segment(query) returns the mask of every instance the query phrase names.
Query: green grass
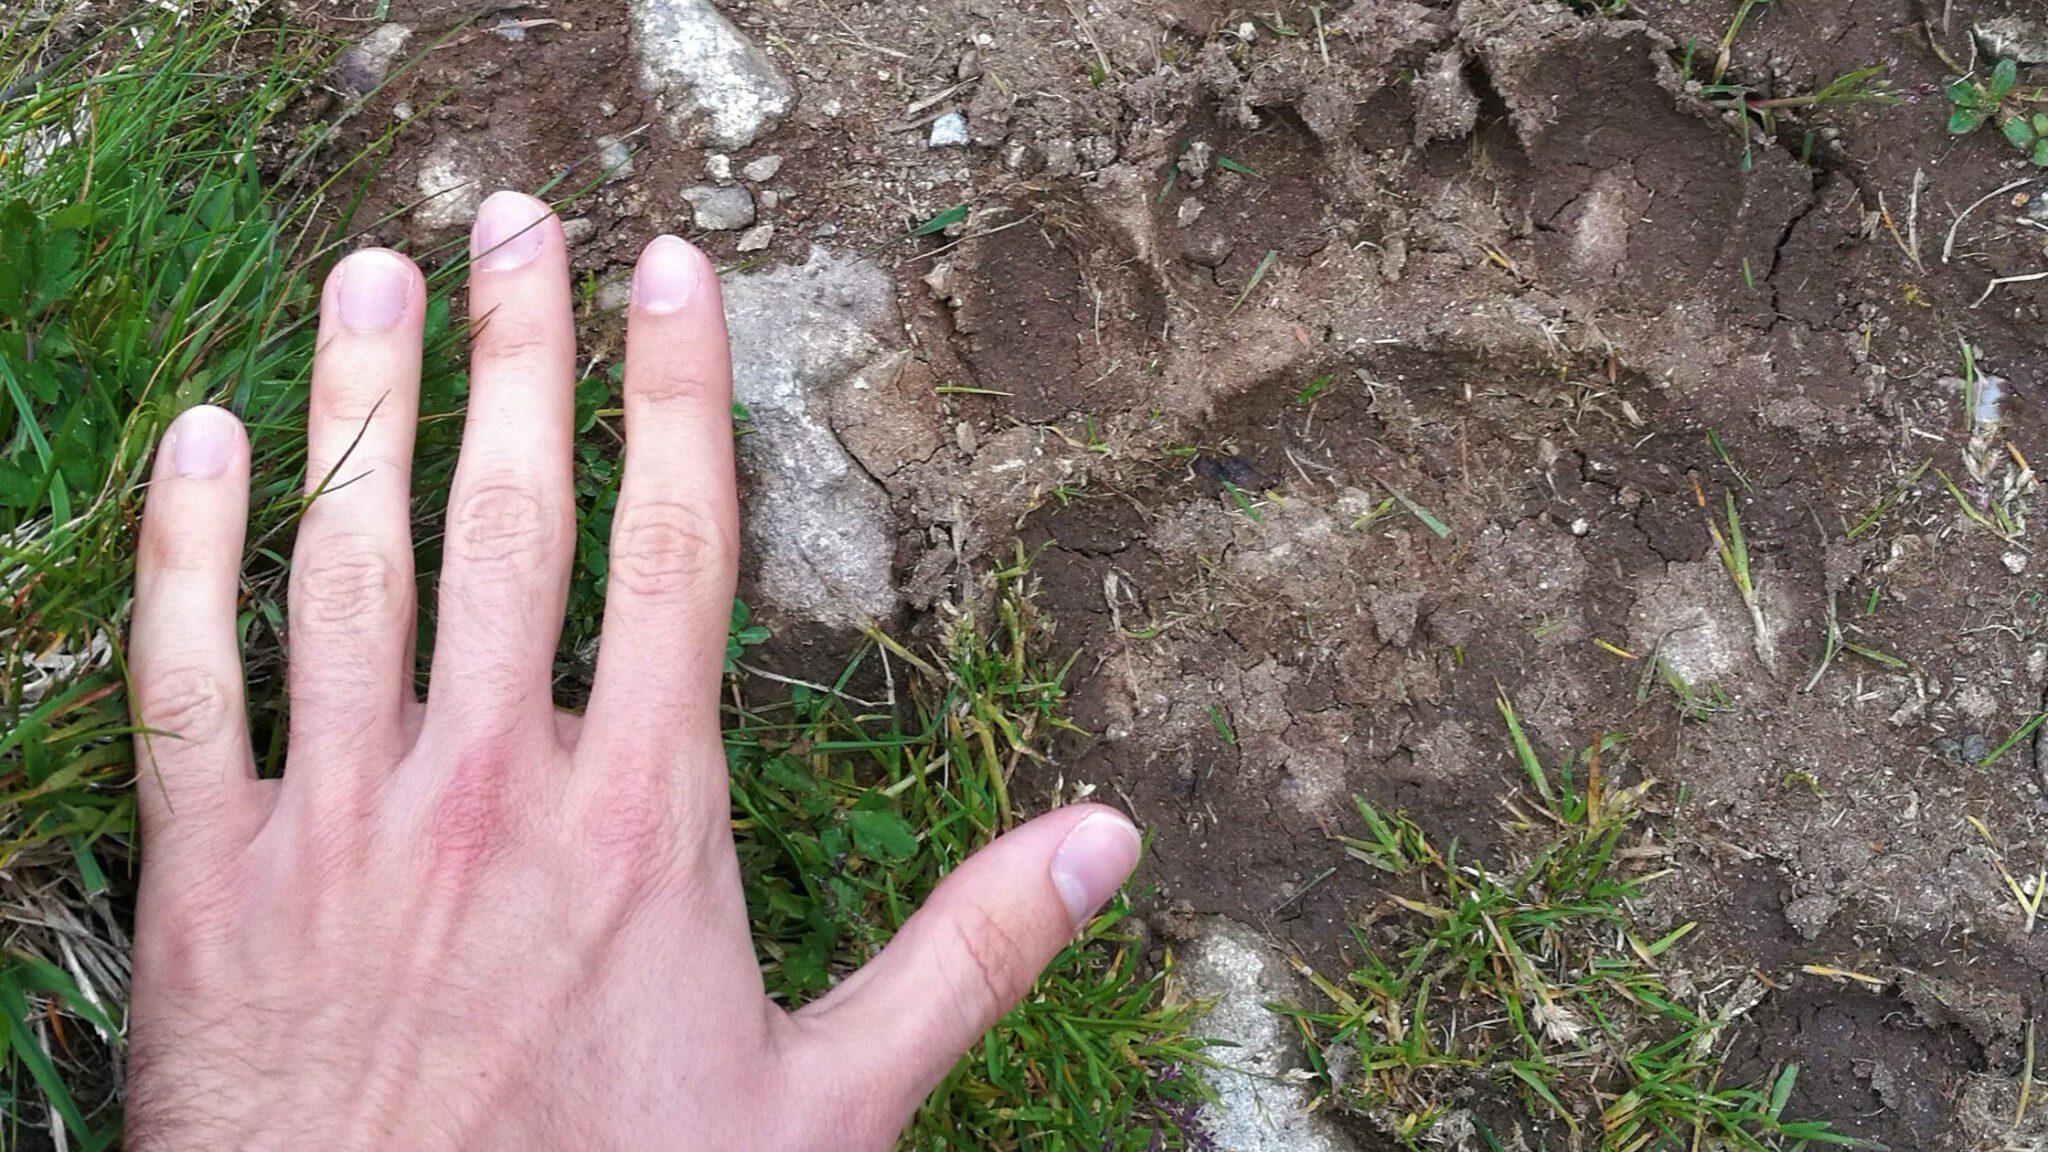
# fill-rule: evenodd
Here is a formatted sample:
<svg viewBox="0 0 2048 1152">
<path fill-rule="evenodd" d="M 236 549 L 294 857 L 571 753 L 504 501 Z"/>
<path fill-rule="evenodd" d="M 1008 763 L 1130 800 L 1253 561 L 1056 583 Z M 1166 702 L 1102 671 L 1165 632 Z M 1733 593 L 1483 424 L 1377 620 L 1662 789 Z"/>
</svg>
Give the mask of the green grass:
<svg viewBox="0 0 2048 1152">
<path fill-rule="evenodd" d="M 71 1147 L 104 1148 L 119 1129 L 119 1025 L 125 999 L 126 912 L 137 867 L 123 648 L 141 482 L 154 443 L 175 413 L 207 400 L 233 408 L 251 429 L 254 490 L 240 614 L 259 767 L 284 768 L 283 589 L 304 478 L 303 429 L 318 279 L 348 237 L 351 212 L 389 137 L 357 156 L 334 152 L 331 124 L 296 130 L 280 120 L 338 47 L 294 30 L 237 27 L 225 13 L 185 19 L 141 4 L 118 24 L 83 33 L 13 12 L 0 17 L 0 591 L 6 598 L 0 708 L 0 1149 L 61 1125 Z M 990 607 L 992 641 L 963 624 L 932 661 L 893 648 L 893 706 L 857 706 L 849 696 L 801 689 L 771 705 L 735 689 L 728 744 L 746 890 L 771 994 L 796 1004 L 874 952 L 943 873 L 1017 819 L 1006 782 L 1056 725 L 1060 677 L 1039 663 L 1039 633 L 1014 571 Z M 1122 930 L 1129 905 L 1119 900 L 1056 962 L 1029 999 L 959 1064 L 905 1138 L 907 1148 L 1175 1148 L 1200 1092 L 1188 1005 L 1171 1005 Z M 431 291 L 414 503 L 418 568 L 429 591 L 464 395 L 464 332 L 447 295 L 464 273 L 461 254 L 418 253 Z M 616 364 L 577 384 L 578 551 L 560 662 L 567 693 L 574 694 L 601 614 L 605 542 L 618 481 Z M 764 634 L 736 608 L 729 665 Z M 423 669 L 434 619 L 420 618 Z"/>
<path fill-rule="evenodd" d="M 966 620 L 956 625 L 934 664 L 880 636 L 828 691 L 799 688 L 773 706 L 743 705 L 726 735 L 748 902 L 771 996 L 792 1006 L 810 998 L 879 950 L 934 884 L 966 855 L 1018 820 L 1006 781 L 1061 726 L 1062 672 L 1038 660 L 1040 622 L 1026 594 L 1022 565 L 1001 575 L 988 636 Z M 902 1146 L 907 1149 L 1013 1149 L 1138 1150 L 1187 1147 L 1184 1129 L 1205 1090 L 1194 1073 L 1205 1061 L 1203 1042 L 1189 1038 L 1195 1007 L 1163 1002 L 1165 973 L 1148 975 L 1123 925 L 1130 906 L 1121 897 L 1050 968 L 1034 992 L 956 1068 L 919 1114 Z M 908 699 L 891 708 L 861 702 L 855 683 L 908 685 Z"/>
<path fill-rule="evenodd" d="M 1799 1070 L 1787 1064 L 1753 1085 L 1724 1084 L 1721 1062 L 1731 1020 L 1748 1007 L 1741 994 L 1713 999 L 1682 994 L 1664 981 L 1658 962 L 1693 929 L 1688 922 L 1651 939 L 1638 934 L 1631 908 L 1662 873 L 1663 852 L 1636 830 L 1651 779 L 1621 789 L 1612 782 L 1627 767 L 1627 739 L 1607 735 L 1554 771 L 1544 767 L 1510 703 L 1500 700 L 1502 717 L 1528 789 L 1509 807 L 1523 851 L 1499 870 L 1437 843 L 1415 822 L 1358 800 L 1363 835 L 1340 838 L 1346 854 L 1380 872 L 1389 900 L 1355 927 L 1361 962 L 1341 979 L 1310 975 L 1325 1004 L 1281 1009 L 1298 1024 L 1326 1091 L 1341 1104 L 1367 1114 L 1406 1148 L 1421 1148 L 1436 1128 L 1478 1094 L 1517 1102 L 1538 1145 L 1618 1152 L 1675 1152 L 1706 1147 L 1761 1152 L 1853 1143 L 1819 1123 L 1784 1116 Z"/>
</svg>

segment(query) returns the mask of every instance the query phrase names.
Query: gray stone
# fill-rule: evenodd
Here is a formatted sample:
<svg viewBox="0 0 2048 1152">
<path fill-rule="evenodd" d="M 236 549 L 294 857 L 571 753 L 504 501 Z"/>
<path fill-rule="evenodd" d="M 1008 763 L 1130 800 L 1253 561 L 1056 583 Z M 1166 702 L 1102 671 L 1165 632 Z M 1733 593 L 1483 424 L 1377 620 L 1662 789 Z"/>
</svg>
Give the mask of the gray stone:
<svg viewBox="0 0 2048 1152">
<path fill-rule="evenodd" d="M 745 482 L 744 528 L 758 600 L 781 611 L 832 627 L 850 628 L 892 615 L 899 601 L 891 570 L 895 546 L 889 499 L 881 486 L 853 460 L 829 426 L 831 397 L 841 384 L 884 349 L 877 333 L 885 324 L 893 290 L 887 273 L 869 261 L 813 248 L 807 264 L 731 275 L 722 284 L 733 358 L 735 398 L 751 411 L 754 431 L 738 442 Z"/>
<path fill-rule="evenodd" d="M 563 220 L 562 227 L 566 243 L 571 246 L 581 245 L 594 238 L 597 232 L 596 223 L 587 217 L 577 217 Z"/>
<path fill-rule="evenodd" d="M 414 221 L 427 228 L 467 227 L 472 221 L 482 198 L 481 182 L 474 174 L 465 150 L 451 137 L 445 135 L 437 140 L 420 162 L 414 179 L 421 200 L 414 211 Z"/>
<path fill-rule="evenodd" d="M 605 182 L 612 183 L 630 178 L 634 173 L 633 153 L 630 145 L 618 136 L 602 135 L 595 140 L 597 157 Z"/>
<path fill-rule="evenodd" d="M 742 148 L 789 113 L 794 101 L 794 89 L 766 53 L 749 40 L 707 0 L 630 0 L 629 8 L 642 86 L 656 97 L 672 132 L 680 136 L 693 120 L 701 118 L 710 143 L 723 148 Z"/>
<path fill-rule="evenodd" d="M 695 225 L 701 229 L 715 231 L 731 231 L 746 228 L 755 221 L 755 204 L 746 188 L 733 186 L 698 185 L 684 190 L 681 197 L 692 206 Z"/>
<path fill-rule="evenodd" d="M 593 302 L 601 312 L 622 312 L 629 306 L 631 297 L 631 274 L 621 271 L 609 275 L 598 284 Z"/>
<path fill-rule="evenodd" d="M 772 179 L 781 171 L 784 161 L 781 155 L 766 155 L 747 162 L 741 169 L 744 178 L 755 183 L 762 183 Z"/>
<path fill-rule="evenodd" d="M 747 230 L 737 241 L 736 250 L 743 253 L 759 251 L 768 247 L 773 238 L 775 229 L 773 224 L 763 223 Z"/>
<path fill-rule="evenodd" d="M 342 88 L 360 96 L 374 89 L 388 77 L 392 67 L 412 35 L 412 29 L 402 24 L 388 23 L 379 26 L 361 40 L 344 51 L 337 62 L 338 77 Z"/>
<path fill-rule="evenodd" d="M 1309 1112 L 1310 1087 L 1287 1075 L 1302 1066 L 1285 1021 L 1265 1007 L 1268 1002 L 1300 1001 L 1303 989 L 1291 976 L 1284 960 L 1250 929 L 1220 917 L 1207 922 L 1176 968 L 1190 998 L 1213 1001 L 1212 1009 L 1199 1023 L 1200 1034 L 1233 1043 L 1236 1047 L 1211 1049 L 1221 1067 L 1202 1072 L 1216 1093 L 1216 1103 L 1204 1106 L 1199 1115 L 1216 1148 L 1240 1152 L 1354 1152 L 1353 1146 L 1323 1116 Z"/>
<path fill-rule="evenodd" d="M 1990 58 L 2008 57 L 2023 65 L 2048 64 L 2048 24 L 2015 17 L 2001 17 L 1979 22 L 1971 31 L 1980 51 Z"/>
<path fill-rule="evenodd" d="M 928 142 L 930 147 L 934 148 L 966 145 L 970 140 L 967 120 L 960 112 L 949 112 L 939 117 L 932 123 Z"/>
</svg>

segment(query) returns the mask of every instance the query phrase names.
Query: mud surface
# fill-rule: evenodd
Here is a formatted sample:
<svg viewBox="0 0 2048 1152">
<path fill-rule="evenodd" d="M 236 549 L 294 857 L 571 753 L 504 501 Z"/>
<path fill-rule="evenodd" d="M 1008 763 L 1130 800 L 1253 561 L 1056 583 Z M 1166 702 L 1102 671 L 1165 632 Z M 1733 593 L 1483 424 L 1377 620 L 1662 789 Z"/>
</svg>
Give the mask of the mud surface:
<svg viewBox="0 0 2048 1152">
<path fill-rule="evenodd" d="M 1943 52 L 1967 64 L 1973 21 L 2036 12 L 2019 1 L 1810 0 L 1758 10 L 1733 41 L 1726 76 L 1765 100 L 1810 94 L 1848 70 L 1882 64 L 1898 102 L 1782 107 L 1768 133 L 1703 90 L 1734 4 L 1678 0 L 1607 18 L 1516 0 L 1235 8 L 1210 0 L 1144 5 L 938 0 L 921 6 L 779 2 L 724 7 L 796 86 L 788 122 L 721 160 L 639 94 L 623 6 L 521 7 L 516 42 L 440 7 L 395 2 L 425 59 L 347 122 L 364 138 L 410 113 L 362 218 L 397 212 L 420 195 L 422 167 L 444 161 L 491 185 L 581 187 L 598 179 L 597 136 L 627 137 L 635 168 L 563 210 L 591 224 L 575 251 L 595 357 L 616 357 L 616 290 L 637 247 L 659 230 L 685 231 L 723 260 L 802 265 L 813 243 L 878 262 L 894 283 L 883 375 L 828 402 L 831 427 L 890 497 L 904 626 L 971 595 L 987 562 L 1024 540 L 1075 666 L 1073 704 L 1088 733 L 1016 792 L 1049 804 L 1085 786 L 1128 807 L 1155 835 L 1156 924 L 1226 915 L 1329 971 L 1342 971 L 1350 918 L 1380 896 L 1333 841 L 1360 794 L 1489 859 L 1511 853 L 1502 807 L 1517 781 L 1495 699 L 1511 697 L 1551 763 L 1607 731 L 1633 734 L 1626 778 L 1655 777 L 1653 839 L 1671 870 L 1642 914 L 1652 928 L 1700 922 L 1673 958 L 1701 983 L 1754 970 L 1772 986 L 1730 1043 L 1730 1076 L 1802 1065 L 1794 1112 L 1903 1150 L 1976 1148 L 2018 1078 L 2024 1027 L 2048 991 L 2048 955 L 2006 883 L 2042 868 L 2048 814 L 2033 740 L 1989 756 L 2042 707 L 2047 660 L 2030 460 L 2048 453 L 2041 284 L 1985 284 L 2045 267 L 2035 205 L 2048 189 L 1993 132 L 1947 136 Z M 784 158 L 771 180 L 749 182 L 767 246 L 741 254 L 739 232 L 696 232 L 681 192 L 769 154 Z M 1734 499 L 1759 589 L 1754 617 L 1737 594 L 1707 528 Z M 1960 343 L 2006 383 L 1998 427 L 1971 426 Z M 830 675 L 830 633 L 784 609 L 779 623 L 822 642 L 775 653 L 791 675 Z M 427 254 L 461 234 L 400 213 L 371 236 Z M 963 201 L 972 214 L 943 234 L 903 239 L 914 226 Z M 930 148 L 930 122 L 957 110 L 970 143 Z M 1838 649 L 1822 673 L 1831 613 L 1843 639 L 1893 660 Z M 1860 972 L 1866 983 L 1810 975 L 1808 965 Z"/>
</svg>

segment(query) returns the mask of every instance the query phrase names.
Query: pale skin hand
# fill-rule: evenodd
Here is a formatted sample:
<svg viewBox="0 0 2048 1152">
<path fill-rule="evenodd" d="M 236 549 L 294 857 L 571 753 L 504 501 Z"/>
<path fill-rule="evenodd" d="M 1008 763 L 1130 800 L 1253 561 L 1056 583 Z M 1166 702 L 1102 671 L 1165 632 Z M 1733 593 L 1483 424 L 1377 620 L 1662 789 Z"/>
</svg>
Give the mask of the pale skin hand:
<svg viewBox="0 0 2048 1152">
<path fill-rule="evenodd" d="M 347 453 L 345 484 L 314 501 L 300 528 L 290 584 L 290 744 L 285 778 L 259 781 L 252 770 L 235 627 L 250 453 L 240 424 L 219 408 L 189 410 L 167 432 L 146 499 L 130 654 L 138 724 L 139 793 L 146 845 L 134 938 L 128 1140 L 137 1149 L 884 1150 L 956 1057 L 1004 1013 L 1136 863 L 1138 838 L 1124 817 L 1094 805 L 1059 809 L 1007 834 L 956 870 L 882 954 L 816 1004 L 790 1014 L 766 999 L 748 932 L 731 832 L 717 698 L 737 553 L 728 354 L 716 276 L 696 248 L 664 236 L 642 253 L 633 284 L 624 390 L 628 451 L 612 536 L 603 645 L 588 710 L 579 719 L 553 707 L 549 682 L 570 572 L 573 338 L 569 273 L 560 225 L 537 200 L 500 192 L 479 211 L 470 294 L 477 332 L 464 446 L 450 498 L 428 700 L 412 691 L 414 585 L 407 511 L 425 293 L 419 273 L 401 256 L 372 249 L 343 260 L 324 287 L 308 434 L 311 484 Z"/>
</svg>

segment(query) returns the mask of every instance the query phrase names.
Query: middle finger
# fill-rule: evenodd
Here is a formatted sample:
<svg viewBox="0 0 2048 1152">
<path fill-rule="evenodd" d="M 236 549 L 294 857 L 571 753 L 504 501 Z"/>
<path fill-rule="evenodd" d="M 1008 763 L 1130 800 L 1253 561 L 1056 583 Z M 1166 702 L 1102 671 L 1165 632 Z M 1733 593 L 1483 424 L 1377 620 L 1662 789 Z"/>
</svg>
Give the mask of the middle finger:
<svg viewBox="0 0 2048 1152">
<path fill-rule="evenodd" d="M 499 191 L 482 204 L 471 240 L 471 385 L 461 453 L 449 500 L 427 726 L 495 733 L 526 725 L 552 725 L 551 670 L 565 608 L 574 534 L 571 471 L 574 335 L 566 250 L 560 223 L 542 202 L 522 194 Z"/>
</svg>

